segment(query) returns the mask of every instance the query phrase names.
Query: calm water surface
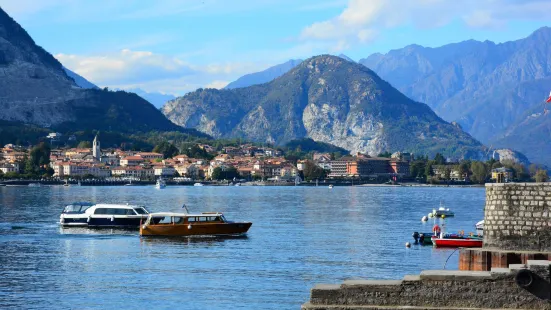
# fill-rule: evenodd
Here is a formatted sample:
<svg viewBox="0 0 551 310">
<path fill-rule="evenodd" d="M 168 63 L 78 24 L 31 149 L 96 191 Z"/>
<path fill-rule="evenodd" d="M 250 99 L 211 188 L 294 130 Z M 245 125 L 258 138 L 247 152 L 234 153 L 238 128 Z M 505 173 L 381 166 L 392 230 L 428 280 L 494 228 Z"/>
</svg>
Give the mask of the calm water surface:
<svg viewBox="0 0 551 310">
<path fill-rule="evenodd" d="M 39 188 L 19 187 L 0 187 L 0 308 L 85 309 L 101 308 L 210 309 L 298 309 L 309 297 L 309 290 L 315 283 L 337 283 L 347 279 L 398 279 L 407 274 L 415 274 L 424 269 L 441 269 L 453 251 L 416 246 L 406 250 L 404 243 L 411 240 L 412 231 L 430 231 L 433 222 L 423 223 L 419 220 L 442 202 L 456 212 L 456 217 L 445 220 L 449 231 L 471 231 L 477 221 L 483 218 L 484 188 L 400 188 L 378 187 L 337 187 L 331 190 L 325 187 L 174 187 L 158 190 L 151 187 L 74 187 L 52 186 Z M 140 238 L 137 231 L 62 229 L 56 224 L 63 206 L 74 201 L 145 204 L 151 211 L 179 211 L 184 202 L 191 211 L 223 211 L 228 219 L 253 221 L 253 225 L 246 237 L 220 238 L 205 237 L 160 239 Z M 457 269 L 458 257 L 457 252 L 449 259 L 446 269 Z"/>
</svg>

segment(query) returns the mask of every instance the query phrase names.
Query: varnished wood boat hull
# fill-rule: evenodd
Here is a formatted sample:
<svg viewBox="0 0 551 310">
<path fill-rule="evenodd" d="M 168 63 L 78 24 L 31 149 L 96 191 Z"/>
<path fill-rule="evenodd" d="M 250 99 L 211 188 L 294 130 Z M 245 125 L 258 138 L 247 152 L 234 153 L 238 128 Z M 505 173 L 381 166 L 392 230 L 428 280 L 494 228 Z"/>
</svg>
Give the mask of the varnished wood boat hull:
<svg viewBox="0 0 551 310">
<path fill-rule="evenodd" d="M 165 224 L 147 225 L 144 230 L 144 224 L 140 228 L 140 236 L 184 236 L 207 235 L 238 235 L 246 233 L 253 223 L 248 222 L 243 222 L 241 223 L 204 223 L 182 224 Z"/>
</svg>

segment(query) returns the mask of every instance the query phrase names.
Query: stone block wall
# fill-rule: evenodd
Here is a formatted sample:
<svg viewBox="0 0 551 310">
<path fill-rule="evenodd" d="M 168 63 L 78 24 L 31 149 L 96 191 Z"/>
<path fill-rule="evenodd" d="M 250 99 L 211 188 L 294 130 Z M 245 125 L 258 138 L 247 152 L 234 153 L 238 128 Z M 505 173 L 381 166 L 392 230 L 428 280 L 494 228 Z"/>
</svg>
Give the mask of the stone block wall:
<svg viewBox="0 0 551 310">
<path fill-rule="evenodd" d="M 486 184 L 486 196 L 484 232 L 484 248 L 493 249 L 551 252 L 551 183 L 499 183 L 497 184 Z"/>
<path fill-rule="evenodd" d="M 420 275 L 407 275 L 401 280 L 351 280 L 345 281 L 341 284 L 319 284 L 312 289 L 309 302 L 303 304 L 302 310 L 383 309 L 387 310 L 400 309 L 501 309 L 551 309 L 550 294 L 550 261 L 528 261 L 528 265 L 512 265 L 508 268 L 497 268 L 490 271 L 468 271 L 434 270 L 423 271 Z M 523 270 L 530 272 L 531 282 L 523 287 L 517 284 L 517 274 Z"/>
</svg>

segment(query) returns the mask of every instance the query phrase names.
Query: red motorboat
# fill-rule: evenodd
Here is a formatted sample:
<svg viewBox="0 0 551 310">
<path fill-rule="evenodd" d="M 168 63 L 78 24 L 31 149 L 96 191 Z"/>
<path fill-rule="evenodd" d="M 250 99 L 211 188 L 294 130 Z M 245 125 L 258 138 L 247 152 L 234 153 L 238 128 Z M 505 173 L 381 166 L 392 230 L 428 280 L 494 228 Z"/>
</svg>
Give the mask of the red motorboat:
<svg viewBox="0 0 551 310">
<path fill-rule="evenodd" d="M 432 240 L 433 244 L 437 247 L 466 247 L 470 248 L 475 247 L 482 247 L 484 241 L 480 238 L 475 238 L 456 236 L 445 236 L 444 238 L 440 238 L 433 235 Z"/>
</svg>

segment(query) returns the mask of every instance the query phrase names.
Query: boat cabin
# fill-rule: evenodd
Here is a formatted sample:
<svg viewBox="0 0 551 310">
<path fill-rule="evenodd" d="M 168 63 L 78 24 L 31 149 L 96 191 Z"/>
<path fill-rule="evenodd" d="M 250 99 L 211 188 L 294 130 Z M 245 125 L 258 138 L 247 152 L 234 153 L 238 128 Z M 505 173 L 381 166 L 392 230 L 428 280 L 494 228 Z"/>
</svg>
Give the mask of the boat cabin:
<svg viewBox="0 0 551 310">
<path fill-rule="evenodd" d="M 141 221 L 145 220 L 149 213 L 147 209 L 143 206 L 136 205 L 110 204 L 95 204 L 84 202 L 78 202 L 66 206 L 60 216 L 60 224 L 63 226 L 77 226 L 98 227 L 102 226 L 115 227 L 139 227 Z"/>
<path fill-rule="evenodd" d="M 227 221 L 222 213 L 207 213 L 195 214 L 173 213 L 154 213 L 150 215 L 144 225 L 163 225 L 186 224 L 197 224 L 220 223 L 226 223 Z"/>
</svg>

